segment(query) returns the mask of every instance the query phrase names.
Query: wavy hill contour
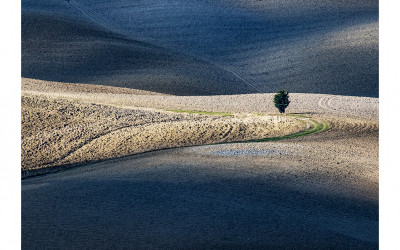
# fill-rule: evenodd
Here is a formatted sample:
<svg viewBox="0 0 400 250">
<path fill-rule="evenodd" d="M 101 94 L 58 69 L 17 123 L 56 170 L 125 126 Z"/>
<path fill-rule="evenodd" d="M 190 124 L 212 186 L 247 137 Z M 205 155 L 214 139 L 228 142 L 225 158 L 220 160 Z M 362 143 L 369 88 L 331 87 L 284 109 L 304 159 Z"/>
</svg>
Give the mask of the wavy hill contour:
<svg viewBox="0 0 400 250">
<path fill-rule="evenodd" d="M 22 15 L 22 77 L 62 82 L 94 84 L 145 90 L 177 95 L 200 95 L 246 93 L 253 92 L 253 88 L 231 73 L 210 63 L 177 54 L 144 42 L 132 40 L 118 34 L 108 31 L 89 22 L 72 20 L 68 17 L 36 11 L 24 11 Z"/>
</svg>

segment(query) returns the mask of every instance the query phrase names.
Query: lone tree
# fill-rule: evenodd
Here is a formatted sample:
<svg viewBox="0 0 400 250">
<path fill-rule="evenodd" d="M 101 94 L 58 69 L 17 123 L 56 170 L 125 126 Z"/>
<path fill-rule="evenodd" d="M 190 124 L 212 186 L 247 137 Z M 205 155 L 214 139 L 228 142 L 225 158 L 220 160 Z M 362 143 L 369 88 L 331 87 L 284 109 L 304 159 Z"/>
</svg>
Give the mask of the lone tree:
<svg viewBox="0 0 400 250">
<path fill-rule="evenodd" d="M 275 106 L 279 111 L 280 113 L 284 113 L 286 109 L 290 102 L 289 99 L 289 94 L 288 92 L 284 90 L 279 90 L 277 94 L 275 94 L 274 98 L 274 102 Z"/>
</svg>

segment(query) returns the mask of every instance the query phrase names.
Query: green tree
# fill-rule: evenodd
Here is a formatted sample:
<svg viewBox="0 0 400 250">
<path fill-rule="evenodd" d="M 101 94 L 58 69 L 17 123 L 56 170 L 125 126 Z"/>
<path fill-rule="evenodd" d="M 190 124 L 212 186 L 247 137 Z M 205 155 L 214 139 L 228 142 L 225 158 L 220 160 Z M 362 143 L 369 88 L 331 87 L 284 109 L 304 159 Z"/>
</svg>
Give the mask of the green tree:
<svg viewBox="0 0 400 250">
<path fill-rule="evenodd" d="M 288 92 L 284 90 L 279 90 L 277 94 L 275 94 L 274 98 L 274 102 L 275 106 L 279 111 L 280 113 L 284 113 L 286 109 L 290 102 L 289 99 L 289 94 Z"/>
</svg>

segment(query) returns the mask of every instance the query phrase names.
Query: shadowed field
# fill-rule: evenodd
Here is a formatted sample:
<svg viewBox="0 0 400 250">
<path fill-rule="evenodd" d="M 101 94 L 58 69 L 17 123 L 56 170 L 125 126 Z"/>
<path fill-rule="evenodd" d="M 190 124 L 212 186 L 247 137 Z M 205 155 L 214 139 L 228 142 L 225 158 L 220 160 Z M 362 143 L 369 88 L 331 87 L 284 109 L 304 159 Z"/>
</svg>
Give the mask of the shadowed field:
<svg viewBox="0 0 400 250">
<path fill-rule="evenodd" d="M 165 1 L 153 0 L 144 2 L 120 0 L 108 2 L 86 0 L 56 1 L 49 3 L 45 1 L 34 2 L 25 0 L 22 3 L 23 14 L 22 23 L 22 77 L 66 82 L 89 83 L 132 88 L 181 95 L 207 95 L 275 92 L 280 89 L 287 89 L 293 92 L 378 97 L 378 1 L 278 1 Z"/>
<path fill-rule="evenodd" d="M 291 111 L 329 121 L 331 128 L 327 131 L 294 139 L 271 142 L 210 145 L 157 151 L 90 164 L 51 174 L 26 179 L 22 181 L 22 247 L 28 249 L 40 249 L 44 246 L 61 249 L 80 248 L 108 249 L 113 248 L 161 248 L 165 249 L 188 248 L 238 249 L 243 248 L 327 248 L 376 249 L 378 245 L 378 128 L 377 113 L 378 101 L 374 98 L 303 94 L 292 94 L 299 104 L 291 106 Z M 176 144 L 182 139 L 195 139 L 191 143 L 199 143 L 198 138 L 219 138 L 218 130 L 234 139 L 256 131 L 258 136 L 264 126 L 267 133 L 272 132 L 269 123 L 262 124 L 262 116 L 249 116 L 247 126 L 242 117 L 236 124 L 231 117 L 213 117 L 182 113 L 158 112 L 141 108 L 120 108 L 69 100 L 82 96 L 79 92 L 74 95 L 74 86 L 69 86 L 69 92 L 64 94 L 54 91 L 59 84 L 43 83 L 47 90 L 33 95 L 31 84 L 25 84 L 31 90 L 23 93 L 23 110 L 44 119 L 33 118 L 35 122 L 50 120 L 54 122 L 36 130 L 24 128 L 42 138 L 50 130 L 66 139 L 74 135 L 68 132 L 70 128 L 84 136 L 93 134 L 105 124 L 111 129 L 125 124 L 140 128 L 140 120 L 150 129 L 135 135 L 131 129 L 108 134 L 74 151 L 69 159 L 81 160 L 87 157 L 116 157 L 133 147 L 148 135 L 146 146 L 150 145 L 159 136 Z M 226 96 L 215 96 L 202 103 L 203 109 L 224 108 L 230 112 L 241 106 L 248 112 L 259 110 L 252 103 L 254 94 L 235 97 L 237 103 L 230 108 L 232 101 Z M 119 94 L 91 93 L 91 103 L 98 97 L 97 102 L 113 101 L 113 97 L 123 97 L 123 89 Z M 196 97 L 175 97 L 168 102 L 169 107 L 183 103 L 196 105 Z M 80 133 L 78 127 L 88 121 L 92 131 Z M 45 145 L 72 145 L 56 140 Z M 167 121 L 159 130 L 154 119 Z M 141 95 L 125 94 L 126 100 L 135 99 Z M 151 101 L 161 97 L 153 95 L 144 95 Z M 278 133 L 287 132 L 282 123 L 278 128 Z M 169 133 L 178 124 L 180 133 Z M 71 114 L 77 119 L 62 120 Z M 159 141 L 155 146 L 167 146 Z M 275 112 L 267 107 L 264 112 Z M 22 140 L 30 142 L 29 136 Z M 63 151 L 51 155 L 62 155 Z M 349 105 L 341 105 L 345 100 Z"/>
<path fill-rule="evenodd" d="M 22 181 L 22 248 L 40 249 L 44 246 L 63 249 L 78 248 L 168 248 L 267 248 L 280 247 L 377 249 L 378 243 L 378 98 L 307 94 L 292 94 L 291 113 L 324 121 L 330 124 L 330 129 L 316 134 L 274 142 L 224 144 L 182 148 L 145 153 L 132 156 L 128 155 L 150 150 L 223 141 L 240 140 L 277 136 L 302 130 L 306 124 L 297 122 L 294 116 L 276 118 L 266 115 L 275 113 L 270 94 L 257 94 L 224 96 L 160 96 L 155 93 L 85 84 L 85 94 L 81 93 L 82 85 L 23 79 L 22 114 L 22 157 L 25 177 L 99 160 L 110 159 L 99 163 L 89 164 L 51 174 L 28 178 Z M 213 116 L 185 112 L 169 112 L 164 109 L 191 110 L 209 110 L 215 112 L 235 113 L 235 117 L 220 115 Z M 40 167 L 45 171 L 27 171 Z"/>
<path fill-rule="evenodd" d="M 23 12 L 22 17 L 22 76 L 31 78 L 63 82 L 86 83 L 122 87 L 180 95 L 199 95 L 247 93 L 255 90 L 233 74 L 206 62 L 197 60 L 172 53 L 158 47 L 139 41 L 130 40 L 120 35 L 102 29 L 84 21 L 78 22 L 53 14 L 34 12 Z"/>
<path fill-rule="evenodd" d="M 378 1 L 283 0 L 279 1 L 235 0 L 153 0 L 143 1 L 119 0 L 107 1 L 85 0 L 22 0 L 22 132 L 22 249 L 29 249 L 269 249 L 378 249 L 379 201 L 378 137 L 379 133 L 378 64 Z M 277 89 L 287 89 L 290 93 L 289 115 L 279 115 L 271 100 Z M 272 137 L 287 138 L 282 140 L 264 142 L 226 143 Z"/>
<path fill-rule="evenodd" d="M 186 1 L 182 0 L 168 1 L 153 0 L 147 1 L 134 1 L 120 0 L 109 2 L 99 2 L 91 0 L 72 1 L 72 5 L 84 11 L 106 26 L 132 37 L 138 36 L 149 42 L 183 53 L 208 60 L 231 70 L 257 88 L 251 92 L 275 92 L 280 89 L 288 89 L 297 93 L 314 93 L 348 95 L 378 97 L 378 0 L 329 1 L 321 0 L 299 1 L 251 1 L 229 0 L 207 1 Z"/>
<path fill-rule="evenodd" d="M 339 180 L 332 182 L 333 177 L 347 176 L 349 182 L 360 176 L 346 173 L 331 175 L 315 170 L 309 170 L 300 162 L 291 162 L 283 171 L 280 163 L 271 161 L 264 156 L 239 156 L 229 161 L 223 156 L 209 156 L 205 158 L 198 154 L 172 150 L 164 152 L 97 164 L 53 175 L 23 181 L 22 194 L 23 248 L 40 249 L 44 246 L 61 249 L 80 248 L 113 249 L 136 248 L 140 249 L 157 248 L 169 249 L 184 248 L 233 249 L 252 248 L 325 248 L 376 249 L 378 241 L 378 210 L 377 201 L 358 197 L 353 192 L 354 186 Z M 313 166 L 323 168 L 328 161 Z"/>
</svg>

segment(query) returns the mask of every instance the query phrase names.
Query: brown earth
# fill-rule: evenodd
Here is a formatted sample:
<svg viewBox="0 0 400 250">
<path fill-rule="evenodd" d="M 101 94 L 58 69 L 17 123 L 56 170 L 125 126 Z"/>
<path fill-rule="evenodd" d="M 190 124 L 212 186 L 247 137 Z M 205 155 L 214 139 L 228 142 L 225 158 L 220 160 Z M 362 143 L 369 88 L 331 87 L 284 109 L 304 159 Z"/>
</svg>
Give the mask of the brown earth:
<svg viewBox="0 0 400 250">
<path fill-rule="evenodd" d="M 171 112 L 146 108 L 138 108 L 133 106 L 117 107 L 107 101 L 123 93 L 125 99 L 134 98 L 141 94 L 155 94 L 142 91 L 109 87 L 102 88 L 95 85 L 88 85 L 84 86 L 87 95 L 101 96 L 93 101 L 101 104 L 88 103 L 82 96 L 81 90 L 83 86 L 79 84 L 63 84 L 52 82 L 40 82 L 28 79 L 23 79 L 22 114 L 22 168 L 24 177 L 87 162 L 115 158 L 158 149 L 223 142 L 275 137 L 297 132 L 306 128 L 306 124 L 296 120 L 292 117 L 270 116 L 250 116 L 243 114 L 238 114 L 233 117 L 228 116 L 189 114 Z M 68 99 L 63 94 L 75 96 Z M 110 88 L 112 93 L 105 93 Z M 38 95 L 38 88 L 42 91 Z"/>
<path fill-rule="evenodd" d="M 194 145 L 282 136 L 304 130 L 306 125 L 292 117 L 275 116 L 276 112 L 271 101 L 273 94 L 252 94 L 248 95 L 188 97 L 158 95 L 158 93 L 113 87 L 49 82 L 22 78 L 22 167 L 25 177 L 35 173 L 27 170 L 40 169 L 40 173 L 50 171 L 50 167 L 70 166 L 87 162 L 114 158 L 157 149 Z M 291 94 L 292 102 L 287 112 L 309 115 L 332 124 L 331 130 L 342 137 L 351 133 L 350 139 L 354 138 L 354 132 L 373 136 L 364 136 L 362 142 L 368 141 L 368 146 L 362 150 L 372 149 L 371 155 L 376 155 L 378 151 L 377 143 L 367 139 L 373 137 L 377 142 L 378 125 L 378 99 L 369 98 L 307 94 Z M 232 112 L 234 117 L 176 113 L 165 110 L 198 110 L 220 112 Z M 330 143 L 323 140 L 325 145 Z"/>
<path fill-rule="evenodd" d="M 57 83 L 23 79 L 22 102 L 22 147 L 23 173 L 25 177 L 84 164 L 82 167 L 22 180 L 22 196 L 23 246 L 36 250 L 45 246 L 60 248 L 167 248 L 305 248 L 378 249 L 379 195 L 378 141 L 379 133 L 378 113 L 379 99 L 373 98 L 291 93 L 288 112 L 330 123 L 330 130 L 296 138 L 270 142 L 224 144 L 187 147 L 179 146 L 277 136 L 302 130 L 305 125 L 292 116 L 277 116 L 271 101 L 272 94 L 259 94 L 228 96 L 183 97 L 132 93 L 125 89 L 115 89 L 111 95 L 92 85 L 86 85 L 86 94 L 80 94 L 81 85 L 70 84 L 66 87 Z M 167 109 L 202 110 L 234 113 L 234 117 L 224 116 L 186 114 L 165 111 Z M 172 147 L 179 148 L 136 154 L 140 152 Z"/>
<path fill-rule="evenodd" d="M 378 169 L 379 99 L 356 96 L 378 97 L 378 1 L 258 1 L 248 0 L 149 2 L 106 1 L 22 0 L 22 52 L 22 177 L 40 176 L 22 179 L 22 249 L 247 249 L 377 249 L 379 245 L 379 173 Z M 278 136 L 303 130 L 307 125 L 293 114 L 329 123 L 330 130 L 301 137 L 271 142 L 231 143 L 190 147 L 183 146 Z M 293 90 L 287 116 L 279 116 L 272 102 L 273 93 L 279 89 Z M 194 110 L 231 113 L 235 116 L 201 115 L 171 112 L 166 110 Z"/>
</svg>

